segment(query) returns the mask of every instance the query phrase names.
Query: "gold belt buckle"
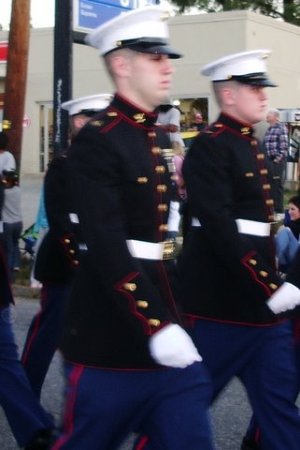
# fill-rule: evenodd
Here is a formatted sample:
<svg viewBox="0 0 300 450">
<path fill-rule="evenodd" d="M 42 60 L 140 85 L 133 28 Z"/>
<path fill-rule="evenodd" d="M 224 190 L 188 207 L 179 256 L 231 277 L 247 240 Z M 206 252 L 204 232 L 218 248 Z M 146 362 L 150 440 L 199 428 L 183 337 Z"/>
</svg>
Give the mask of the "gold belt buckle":
<svg viewBox="0 0 300 450">
<path fill-rule="evenodd" d="M 170 260 L 175 258 L 177 253 L 177 248 L 175 240 L 168 240 L 163 242 L 163 260 Z"/>
</svg>

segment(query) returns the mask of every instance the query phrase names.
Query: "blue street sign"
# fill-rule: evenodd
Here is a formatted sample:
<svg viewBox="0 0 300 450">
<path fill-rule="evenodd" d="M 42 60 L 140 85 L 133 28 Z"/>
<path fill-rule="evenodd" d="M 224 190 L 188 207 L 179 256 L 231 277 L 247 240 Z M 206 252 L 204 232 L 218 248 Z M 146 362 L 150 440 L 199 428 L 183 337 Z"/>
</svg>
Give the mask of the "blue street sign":
<svg viewBox="0 0 300 450">
<path fill-rule="evenodd" d="M 75 28 L 81 30 L 90 30 L 95 28 L 106 21 L 108 21 L 122 12 L 130 10 L 136 7 L 136 0 L 107 0 L 103 2 L 98 1 L 86 0 L 80 0 L 78 10 L 75 16 Z"/>
<path fill-rule="evenodd" d="M 76 31 L 80 31 L 87 32 L 95 28 L 116 16 L 122 12 L 128 11 L 138 7 L 160 3 L 156 0 L 74 0 L 74 24 L 73 29 Z"/>
</svg>

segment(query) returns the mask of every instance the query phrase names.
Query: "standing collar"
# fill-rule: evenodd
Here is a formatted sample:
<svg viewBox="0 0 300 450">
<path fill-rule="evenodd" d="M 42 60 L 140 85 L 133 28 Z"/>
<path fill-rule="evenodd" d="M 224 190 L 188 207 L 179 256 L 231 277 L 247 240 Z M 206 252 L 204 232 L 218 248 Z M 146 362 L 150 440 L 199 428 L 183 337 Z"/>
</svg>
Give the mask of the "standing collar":
<svg viewBox="0 0 300 450">
<path fill-rule="evenodd" d="M 157 112 L 147 112 L 138 106 L 132 103 L 128 100 L 116 93 L 110 105 L 110 109 L 116 110 L 125 116 L 131 121 L 136 124 L 141 125 L 144 127 L 153 127 L 157 120 Z"/>
<path fill-rule="evenodd" d="M 217 123 L 216 121 L 215 126 L 218 126 L 218 123 L 224 125 L 229 128 L 237 132 L 243 136 L 247 136 L 252 137 L 254 130 L 252 125 L 238 121 L 238 120 L 224 113 L 221 113 L 218 118 Z"/>
</svg>

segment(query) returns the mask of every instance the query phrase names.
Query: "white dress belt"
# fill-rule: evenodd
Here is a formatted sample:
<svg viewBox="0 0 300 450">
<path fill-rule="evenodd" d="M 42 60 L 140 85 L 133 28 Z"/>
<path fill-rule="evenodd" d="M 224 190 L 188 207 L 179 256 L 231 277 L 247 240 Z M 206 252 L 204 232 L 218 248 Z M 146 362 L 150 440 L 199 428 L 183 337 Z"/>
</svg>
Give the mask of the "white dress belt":
<svg viewBox="0 0 300 450">
<path fill-rule="evenodd" d="M 173 259 L 175 256 L 176 251 L 175 241 L 167 241 L 156 243 L 142 241 L 136 240 L 128 240 L 126 241 L 129 251 L 133 257 L 144 259 L 153 260 L 162 260 Z"/>
<path fill-rule="evenodd" d="M 235 222 L 236 222 L 239 233 L 263 237 L 270 236 L 271 224 L 272 223 L 261 222 L 244 219 L 236 219 Z M 201 223 L 200 222 L 197 218 L 193 217 L 191 223 L 192 227 L 201 227 Z"/>
</svg>

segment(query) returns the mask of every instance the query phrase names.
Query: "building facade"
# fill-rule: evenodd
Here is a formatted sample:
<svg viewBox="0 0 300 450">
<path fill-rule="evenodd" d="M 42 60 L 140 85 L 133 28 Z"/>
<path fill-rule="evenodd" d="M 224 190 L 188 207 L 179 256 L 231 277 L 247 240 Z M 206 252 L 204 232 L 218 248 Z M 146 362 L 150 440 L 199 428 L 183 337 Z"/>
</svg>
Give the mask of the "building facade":
<svg viewBox="0 0 300 450">
<path fill-rule="evenodd" d="M 275 89 L 269 89 L 269 104 L 271 108 L 300 110 L 300 59 L 297 55 L 300 47 L 300 28 L 250 11 L 231 11 L 229 12 L 176 16 L 170 20 L 171 44 L 183 54 L 184 58 L 174 61 L 176 70 L 172 90 L 172 98 L 181 110 L 182 130 L 190 129 L 193 111 L 200 109 L 206 121 L 211 121 L 217 116 L 218 109 L 211 92 L 209 80 L 200 75 L 200 68 L 208 62 L 231 53 L 261 48 L 272 49 L 272 54 L 268 62 L 268 69 L 271 78 L 280 86 Z M 53 28 L 31 30 L 25 110 L 21 168 L 22 173 L 33 174 L 44 172 L 52 155 L 53 103 Z M 79 44 L 73 44 L 73 97 L 89 95 L 99 92 L 113 92 L 113 87 L 107 75 L 102 61 L 95 49 Z M 0 62 L 0 111 L 2 107 L 5 82 L 5 62 Z M 0 31 L 0 42 L 8 39 L 7 32 Z"/>
</svg>

